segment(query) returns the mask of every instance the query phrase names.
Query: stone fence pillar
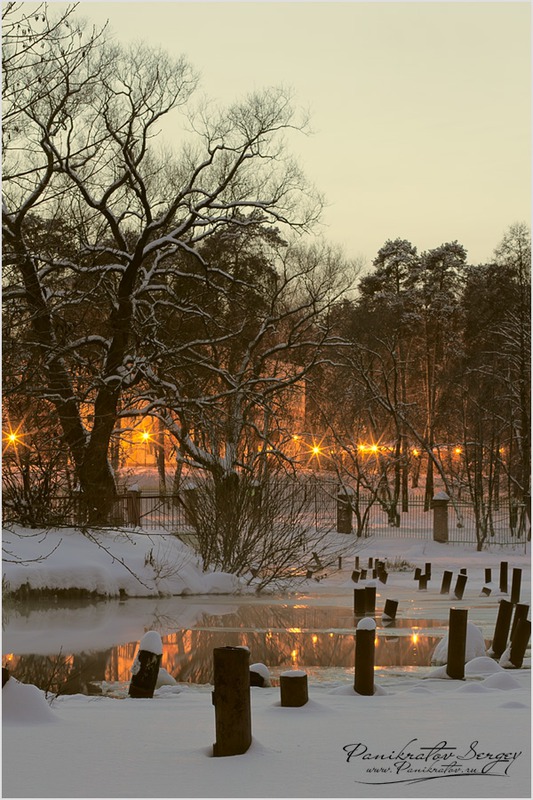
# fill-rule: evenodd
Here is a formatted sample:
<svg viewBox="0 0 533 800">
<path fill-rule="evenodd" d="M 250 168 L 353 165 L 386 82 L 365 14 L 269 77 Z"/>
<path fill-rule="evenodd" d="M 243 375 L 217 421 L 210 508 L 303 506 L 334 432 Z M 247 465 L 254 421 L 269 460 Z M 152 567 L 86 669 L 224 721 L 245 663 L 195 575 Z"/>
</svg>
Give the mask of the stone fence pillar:
<svg viewBox="0 0 533 800">
<path fill-rule="evenodd" d="M 141 510 L 140 505 L 141 491 L 137 485 L 133 485 L 127 491 L 127 517 L 128 525 L 135 527 L 140 527 L 141 517 Z"/>
<path fill-rule="evenodd" d="M 446 492 L 442 491 L 434 495 L 432 502 L 433 516 L 433 540 L 437 542 L 444 543 L 448 543 L 448 504 L 450 499 Z"/>
<path fill-rule="evenodd" d="M 354 490 L 350 487 L 343 487 L 345 486 L 339 488 L 337 499 L 337 521 L 336 528 L 338 533 L 350 534 L 352 531 L 352 517 L 353 513 L 352 504 L 352 499 L 354 495 Z"/>
</svg>

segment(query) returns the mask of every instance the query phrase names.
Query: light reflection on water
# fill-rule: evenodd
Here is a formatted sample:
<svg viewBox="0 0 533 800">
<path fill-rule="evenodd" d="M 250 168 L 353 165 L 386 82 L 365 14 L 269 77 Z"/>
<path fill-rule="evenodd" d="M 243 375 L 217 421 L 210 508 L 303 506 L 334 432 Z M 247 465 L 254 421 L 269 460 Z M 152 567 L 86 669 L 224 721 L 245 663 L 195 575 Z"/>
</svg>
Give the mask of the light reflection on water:
<svg viewBox="0 0 533 800">
<path fill-rule="evenodd" d="M 250 650 L 250 663 L 261 662 L 268 666 L 275 681 L 281 671 L 291 668 L 304 668 L 312 681 L 324 680 L 353 671 L 357 620 L 349 608 L 292 604 L 246 604 L 230 607 L 225 611 L 199 609 L 187 625 L 173 630 L 170 621 L 160 618 L 152 627 L 161 631 L 163 644 L 162 666 L 179 682 L 202 684 L 212 683 L 213 648 L 225 646 L 247 646 Z M 130 681 L 130 670 L 139 642 L 130 640 L 105 649 L 48 655 L 26 654 L 10 654 L 8 666 L 13 675 L 21 681 L 33 683 L 41 688 L 64 693 L 90 693 L 92 682 Z M 446 624 L 443 620 L 398 618 L 384 627 L 378 612 L 375 657 L 376 668 L 397 667 L 407 669 L 429 666 L 432 653 L 441 637 L 446 633 Z"/>
</svg>

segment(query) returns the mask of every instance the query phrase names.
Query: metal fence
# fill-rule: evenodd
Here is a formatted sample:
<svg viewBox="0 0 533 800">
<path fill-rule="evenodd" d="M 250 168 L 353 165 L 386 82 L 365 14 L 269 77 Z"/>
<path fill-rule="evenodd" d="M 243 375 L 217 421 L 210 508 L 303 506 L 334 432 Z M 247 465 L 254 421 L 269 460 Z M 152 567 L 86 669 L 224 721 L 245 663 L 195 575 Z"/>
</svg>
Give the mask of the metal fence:
<svg viewBox="0 0 533 800">
<path fill-rule="evenodd" d="M 339 496 L 340 485 L 336 482 L 315 480 L 304 482 L 287 482 L 277 485 L 275 493 L 276 514 L 279 518 L 295 520 L 302 528 L 324 531 L 339 531 L 362 537 L 387 537 L 429 540 L 433 538 L 433 509 L 425 509 L 423 495 L 412 493 L 408 499 L 408 511 L 402 511 L 368 494 L 350 495 L 347 513 L 346 497 Z M 180 535 L 193 534 L 194 522 L 191 512 L 191 502 L 200 499 L 193 488 L 188 488 L 178 495 L 164 495 L 131 491 L 117 497 L 108 524 L 118 527 L 130 527 L 153 531 L 171 532 Z M 496 506 L 492 504 L 484 520 L 477 520 L 473 503 L 462 500 L 448 502 L 448 542 L 460 544 L 476 544 L 483 524 L 486 530 L 485 544 L 508 545 L 524 545 L 530 539 L 530 528 L 525 505 L 504 499 Z M 62 524 L 82 525 L 86 522 L 81 503 L 71 496 L 54 499 L 50 509 L 53 518 L 61 519 Z M 259 512 L 274 494 L 257 492 L 256 501 Z M 346 527 L 348 517 L 350 524 Z"/>
</svg>

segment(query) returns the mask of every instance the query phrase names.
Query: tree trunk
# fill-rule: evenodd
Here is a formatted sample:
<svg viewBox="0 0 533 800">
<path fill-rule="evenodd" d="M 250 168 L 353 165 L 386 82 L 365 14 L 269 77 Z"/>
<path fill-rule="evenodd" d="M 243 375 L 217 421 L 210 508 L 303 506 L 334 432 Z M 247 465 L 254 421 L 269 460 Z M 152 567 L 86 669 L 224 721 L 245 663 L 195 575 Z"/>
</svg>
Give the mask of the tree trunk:
<svg viewBox="0 0 533 800">
<path fill-rule="evenodd" d="M 94 420 L 93 429 L 85 451 L 85 456 L 82 467 L 78 471 L 82 493 L 87 506 L 88 520 L 89 524 L 100 525 L 109 523 L 109 519 L 117 493 L 114 475 L 108 459 L 108 451 L 117 413 L 118 392 L 101 389 L 96 400 L 94 408 Z"/>
</svg>

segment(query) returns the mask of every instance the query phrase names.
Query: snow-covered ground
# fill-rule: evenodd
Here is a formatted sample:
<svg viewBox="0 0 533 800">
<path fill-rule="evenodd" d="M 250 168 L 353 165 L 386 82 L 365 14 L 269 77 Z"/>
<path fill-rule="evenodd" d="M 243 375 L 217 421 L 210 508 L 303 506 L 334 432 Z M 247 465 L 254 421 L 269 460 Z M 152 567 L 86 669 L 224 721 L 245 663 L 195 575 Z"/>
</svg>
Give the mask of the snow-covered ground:
<svg viewBox="0 0 533 800">
<path fill-rule="evenodd" d="M 215 716 L 210 685 L 162 685 L 151 699 L 74 695 L 57 697 L 51 704 L 38 688 L 9 679 L 3 690 L 3 797 L 530 797 L 530 650 L 521 669 L 508 669 L 476 650 L 469 653 L 463 681 L 449 680 L 442 666 L 416 670 L 375 670 L 377 692 L 372 696 L 355 695 L 351 678 L 309 683 L 309 702 L 301 708 L 280 707 L 280 686 L 251 689 L 252 745 L 244 755 L 214 758 Z M 24 537 L 4 532 L 3 586 L 59 589 L 82 588 L 114 596 L 125 595 L 191 594 L 191 609 L 215 600 L 214 594 L 229 594 L 228 601 L 262 602 L 231 575 L 202 573 L 194 555 L 179 543 L 138 534 L 98 534 L 96 543 L 73 531 L 20 532 Z M 379 614 L 386 598 L 395 598 L 411 617 L 447 619 L 450 606 L 469 609 L 469 617 L 482 626 L 484 634 L 493 627 L 499 601 L 498 570 L 501 560 L 509 562 L 509 587 L 513 568 L 522 567 L 521 603 L 530 603 L 530 559 L 523 547 L 477 553 L 475 549 L 406 539 L 370 539 L 362 547 L 344 537 L 333 537 L 332 548 L 343 541 L 343 569 L 331 568 L 319 582 L 313 579 L 292 587 L 293 596 L 313 605 L 353 604 L 352 561 L 357 552 L 362 562 L 371 556 L 421 567 L 431 561 L 433 576 L 427 591 L 418 591 L 412 571 L 391 571 L 386 585 L 377 584 Z M 57 611 L 40 632 L 7 624 L 3 652 L 23 652 L 25 636 L 73 642 L 78 632 L 69 629 L 69 612 Z M 440 580 L 444 568 L 456 573 L 466 567 L 469 576 L 463 600 L 440 595 Z M 130 641 L 135 621 L 128 619 L 121 631 L 107 632 L 113 641 Z M 485 568 L 494 570 L 490 596 L 482 596 Z"/>
</svg>

